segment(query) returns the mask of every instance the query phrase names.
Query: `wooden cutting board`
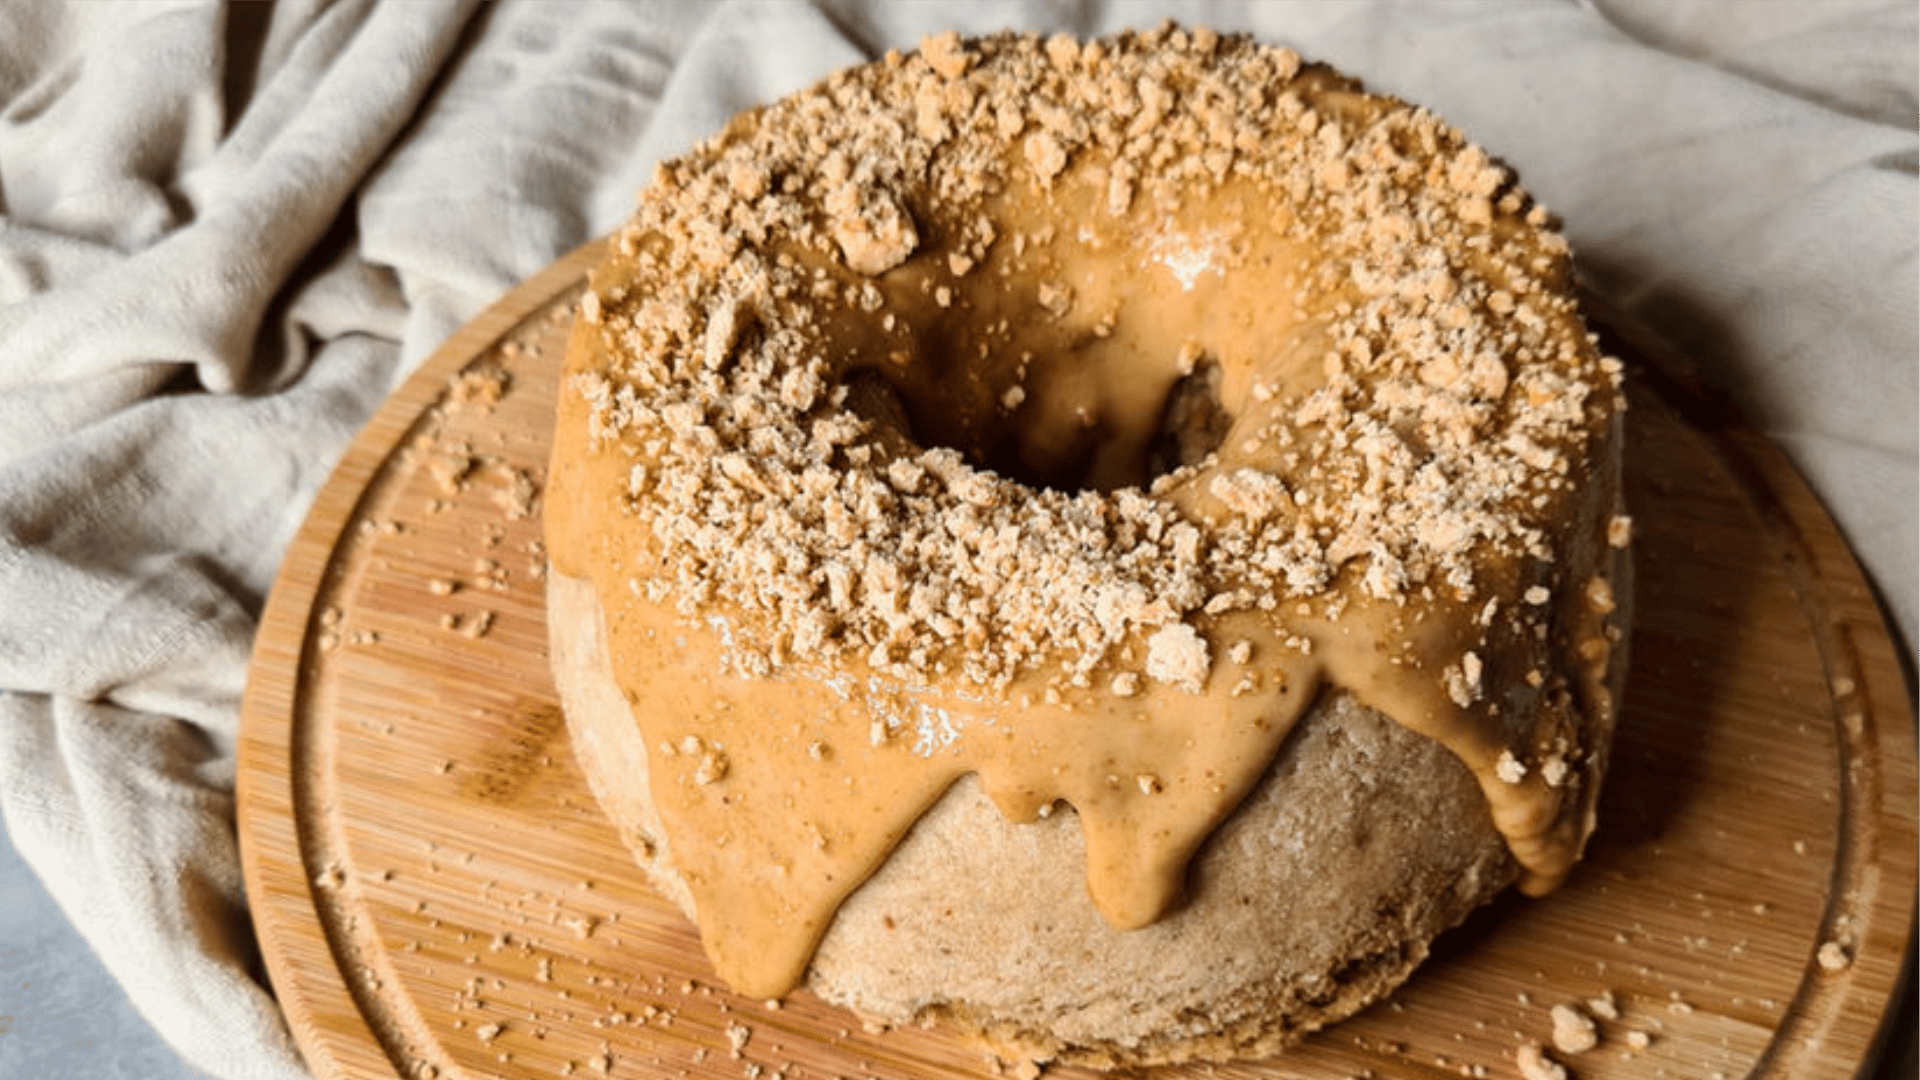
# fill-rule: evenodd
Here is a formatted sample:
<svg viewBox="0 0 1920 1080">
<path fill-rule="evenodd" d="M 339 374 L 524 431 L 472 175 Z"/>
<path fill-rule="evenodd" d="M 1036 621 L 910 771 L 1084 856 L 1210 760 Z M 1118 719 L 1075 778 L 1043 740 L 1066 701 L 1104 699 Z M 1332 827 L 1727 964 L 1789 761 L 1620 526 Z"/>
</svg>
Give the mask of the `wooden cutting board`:
<svg viewBox="0 0 1920 1080">
<path fill-rule="evenodd" d="M 539 501 L 568 312 L 599 249 L 590 245 L 537 276 L 456 336 L 378 412 L 317 499 L 266 607 L 244 705 L 238 800 L 247 887 L 268 969 L 302 1050 L 319 1077 L 783 1077 L 787 1080 L 990 1076 L 994 1064 L 936 1029 L 875 1032 L 804 992 L 779 1005 L 740 999 L 715 984 L 691 927 L 644 883 L 577 773 L 547 671 Z M 1827 516 L 1776 448 L 1715 416 L 1651 371 L 1636 371 L 1628 449 L 1640 579 L 1631 682 L 1591 856 L 1565 888 L 1546 900 L 1502 899 L 1441 940 L 1436 955 L 1396 997 L 1271 1063 L 1154 1071 L 1153 1077 L 1515 1077 L 1518 1047 L 1551 1042 L 1553 1006 L 1572 1002 L 1599 1019 L 1597 1048 L 1558 1056 L 1577 1078 L 1846 1077 L 1866 1069 L 1893 1008 L 1915 914 L 1917 851 L 1915 725 L 1898 655 L 1858 567 Z"/>
</svg>

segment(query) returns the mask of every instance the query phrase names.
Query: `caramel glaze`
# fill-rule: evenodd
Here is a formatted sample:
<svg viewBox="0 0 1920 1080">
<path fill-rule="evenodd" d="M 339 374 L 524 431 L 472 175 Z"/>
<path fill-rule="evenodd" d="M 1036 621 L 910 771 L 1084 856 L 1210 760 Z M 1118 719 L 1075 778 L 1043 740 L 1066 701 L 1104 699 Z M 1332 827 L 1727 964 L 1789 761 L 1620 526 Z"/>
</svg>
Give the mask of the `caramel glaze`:
<svg viewBox="0 0 1920 1080">
<path fill-rule="evenodd" d="M 1619 412 L 1611 393 L 1596 393 L 1566 456 L 1572 466 L 1528 520 L 1543 524 L 1527 550 L 1477 558 L 1471 588 L 1366 588 L 1367 558 L 1347 557 L 1321 586 L 1270 601 L 1183 612 L 1204 661 L 1155 678 L 1150 634 L 1136 633 L 1107 650 L 1092 671 L 1058 662 L 1058 646 L 991 683 L 958 678 L 966 635 L 938 648 L 920 671 L 861 650 L 782 657 L 783 631 L 747 582 L 720 582 L 696 603 L 662 584 L 675 542 L 647 525 L 621 497 L 683 466 L 659 437 L 607 437 L 607 397 L 576 377 L 623 370 L 612 310 L 657 287 L 636 258 L 658 237 L 641 232 L 593 278 L 594 310 L 575 326 L 545 512 L 554 570 L 595 583 L 616 675 L 648 752 L 651 793 L 713 964 L 739 992 L 776 997 L 797 985 L 838 906 L 958 777 L 974 772 L 998 809 L 1018 823 L 1070 807 L 1086 834 L 1090 899 L 1115 927 L 1146 926 L 1179 900 L 1187 860 L 1262 776 L 1294 724 L 1328 685 L 1445 745 L 1474 771 L 1531 893 L 1552 889 L 1576 861 L 1589 830 L 1611 724 L 1625 563 L 1617 525 Z M 975 468 L 1102 507 L 1141 494 L 1209 536 L 1234 517 L 1215 480 L 1253 466 L 1295 490 L 1334 447 L 1307 441 L 1282 454 L 1274 433 L 1341 369 L 1326 360 L 1360 292 L 1317 276 L 1313 238 L 1264 181 L 1231 178 L 1179 200 L 1136 198 L 1121 213 L 1109 206 L 1114 159 L 1088 148 L 1046 185 L 1009 184 L 954 217 L 910 199 L 914 250 L 881 272 L 857 274 L 820 246 L 768 240 L 767 260 L 795 277 L 877 288 L 855 304 L 822 303 L 800 323 L 843 407 L 866 415 L 864 466 L 879 472 L 932 446 L 958 449 Z M 1168 431 L 1171 400 L 1208 377 L 1199 446 Z M 1581 367 L 1599 369 L 1571 305 L 1536 304 Z M 1332 114 L 1370 102 L 1332 82 L 1317 103 Z M 775 642 L 758 665 L 737 662 L 741 641 Z M 1527 241 L 1517 214 L 1489 226 Z M 990 239 L 960 223 L 994 222 Z M 1499 285 L 1496 265 L 1473 268 Z"/>
</svg>

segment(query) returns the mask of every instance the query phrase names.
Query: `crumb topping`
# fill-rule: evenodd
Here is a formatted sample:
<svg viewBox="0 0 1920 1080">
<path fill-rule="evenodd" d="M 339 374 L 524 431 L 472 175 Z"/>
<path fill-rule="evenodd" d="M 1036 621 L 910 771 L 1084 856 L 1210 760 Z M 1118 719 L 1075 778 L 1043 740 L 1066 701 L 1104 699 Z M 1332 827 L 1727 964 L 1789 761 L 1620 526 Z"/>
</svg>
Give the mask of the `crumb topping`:
<svg viewBox="0 0 1920 1080">
<path fill-rule="evenodd" d="M 651 537 L 654 562 L 632 587 L 694 618 L 722 595 L 748 616 L 730 628 L 729 662 L 749 674 L 855 656 L 897 679 L 958 678 L 987 689 L 1048 665 L 1081 687 L 1096 669 L 1198 688 L 1206 681 L 1210 618 L 1302 600 L 1331 617 L 1353 599 L 1390 604 L 1479 597 L 1492 564 L 1548 567 L 1587 445 L 1618 405 L 1618 365 L 1602 361 L 1576 319 L 1566 287 L 1566 248 L 1504 168 L 1422 109 L 1358 93 L 1355 84 L 1248 39 L 1164 29 L 1081 47 L 1070 39 L 940 37 L 747 116 L 685 158 L 664 164 L 617 243 L 622 271 L 601 276 L 581 307 L 614 360 L 569 382 L 592 405 L 592 441 L 634 458 L 620 513 Z M 1023 483 L 958 447 L 923 443 L 892 392 L 866 393 L 869 371 L 890 378 L 911 352 L 906 326 L 925 312 L 969 307 L 969 291 L 1066 238 L 1002 211 L 1083 177 L 1100 192 L 1085 214 L 1165 219 L 1206 194 L 1250 190 L 1276 205 L 1275 226 L 1311 245 L 1316 258 L 1288 278 L 1306 326 L 1296 356 L 1254 357 L 1253 389 L 1218 450 L 1117 490 L 1060 490 Z M 993 413 L 1032 406 L 1029 357 L 1009 330 L 981 337 Z M 1042 279 L 1033 290 L 1041 320 L 1077 315 L 1082 302 L 1070 284 Z M 1434 673 L 1462 705 L 1480 697 L 1477 657 Z M 1253 223 L 1230 222 L 1228 239 L 1201 252 L 1206 269 L 1227 274 Z M 1167 361 L 1192 373 L 1205 351 L 1196 344 Z M 924 295 L 876 286 L 912 272 Z"/>
</svg>

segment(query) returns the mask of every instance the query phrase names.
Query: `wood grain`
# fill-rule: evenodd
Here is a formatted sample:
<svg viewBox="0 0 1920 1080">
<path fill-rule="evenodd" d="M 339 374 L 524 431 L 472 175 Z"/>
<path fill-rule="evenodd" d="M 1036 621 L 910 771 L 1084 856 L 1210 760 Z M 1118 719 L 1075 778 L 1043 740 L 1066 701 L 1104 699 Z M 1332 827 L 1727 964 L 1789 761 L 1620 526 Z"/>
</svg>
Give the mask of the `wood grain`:
<svg viewBox="0 0 1920 1080">
<path fill-rule="evenodd" d="M 303 1052 L 319 1077 L 985 1077 L 993 1064 L 936 1029 L 875 1032 L 803 992 L 780 1006 L 740 999 L 715 986 L 691 926 L 647 888 L 576 772 L 547 671 L 538 499 L 568 308 L 598 250 L 590 245 L 540 274 L 455 337 L 375 416 L 323 491 L 289 552 L 262 624 L 244 708 L 238 804 L 247 884 L 269 971 Z M 1867 1069 L 1896 994 L 1914 920 L 1917 854 L 1915 727 L 1900 663 L 1870 590 L 1831 521 L 1779 452 L 1650 372 L 1638 372 L 1631 415 L 1629 468 L 1640 578 L 1632 676 L 1596 841 L 1570 885 L 1545 901 L 1499 900 L 1440 941 L 1436 955 L 1396 997 L 1273 1062 L 1156 1072 L 1155 1077 L 1512 1077 L 1520 1045 L 1551 1042 L 1553 1005 L 1609 998 L 1617 1011 L 1590 1052 L 1557 1055 L 1578 1078 L 1847 1077 Z"/>
</svg>

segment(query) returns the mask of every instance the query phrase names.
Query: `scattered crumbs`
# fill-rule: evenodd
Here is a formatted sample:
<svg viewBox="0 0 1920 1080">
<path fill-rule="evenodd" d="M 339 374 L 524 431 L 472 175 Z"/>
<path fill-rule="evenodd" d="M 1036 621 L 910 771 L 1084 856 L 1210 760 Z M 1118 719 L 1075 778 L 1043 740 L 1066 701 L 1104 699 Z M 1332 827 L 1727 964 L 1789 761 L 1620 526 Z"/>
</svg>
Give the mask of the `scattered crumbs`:
<svg viewBox="0 0 1920 1080">
<path fill-rule="evenodd" d="M 318 645 L 324 651 L 331 651 L 339 646 L 339 629 L 344 614 L 338 606 L 329 606 L 322 610 L 319 619 L 320 632 L 317 638 Z"/>
<path fill-rule="evenodd" d="M 1649 1047 L 1653 1040 L 1652 1034 L 1644 1030 L 1636 1028 L 1628 1031 L 1625 1037 L 1629 1046 L 1637 1050 L 1643 1050 Z"/>
<path fill-rule="evenodd" d="M 1633 519 L 1627 515 L 1615 515 L 1610 518 L 1607 528 L 1607 542 L 1613 549 L 1624 549 L 1630 545 L 1633 533 Z"/>
<path fill-rule="evenodd" d="M 532 517 L 540 489 L 539 485 L 531 474 L 523 469 L 502 466 L 498 468 L 501 478 L 492 495 L 493 500 L 504 513 L 508 520 L 524 520 Z"/>
<path fill-rule="evenodd" d="M 1564 1003 L 1553 1006 L 1551 1016 L 1553 1024 L 1552 1041 L 1554 1048 L 1565 1054 L 1578 1055 L 1593 1049 L 1599 1042 L 1598 1030 L 1593 1017 L 1577 1005 Z"/>
<path fill-rule="evenodd" d="M 443 627 L 470 639 L 477 639 L 487 636 L 495 620 L 495 612 L 484 609 L 475 612 L 464 614 L 451 613 L 442 616 L 441 623 Z"/>
<path fill-rule="evenodd" d="M 451 497 L 460 494 L 465 488 L 467 478 L 478 463 L 470 452 L 448 449 L 437 449 L 425 458 L 425 471 L 435 484 L 441 495 Z"/>
<path fill-rule="evenodd" d="M 473 1033 L 482 1043 L 490 1043 L 503 1033 L 505 1026 L 498 1022 L 490 1022 L 476 1028 Z"/>
<path fill-rule="evenodd" d="M 1598 996 L 1587 999 L 1585 1004 L 1589 1013 L 1602 1020 L 1610 1021 L 1619 1020 L 1620 1014 L 1617 1000 L 1612 991 L 1607 991 Z"/>
<path fill-rule="evenodd" d="M 509 573 L 503 565 L 491 558 L 483 556 L 475 559 L 473 569 L 485 586 L 496 591 L 504 591 L 508 586 Z M 489 534 L 490 544 L 497 544 L 498 536 Z"/>
<path fill-rule="evenodd" d="M 725 1029 L 731 1057 L 738 1059 L 742 1057 L 746 1046 L 752 1038 L 753 1032 L 749 1026 L 738 1023 L 729 1023 Z"/>
<path fill-rule="evenodd" d="M 1497 761 L 1495 768 L 1496 775 L 1501 781 L 1510 784 L 1517 784 L 1523 781 L 1528 772 L 1527 766 L 1518 759 L 1510 749 L 1503 749 Z"/>
<path fill-rule="evenodd" d="M 1596 576 L 1588 581 L 1586 588 L 1586 596 L 1589 604 L 1597 613 L 1608 614 L 1615 610 L 1616 604 L 1610 583 L 1605 578 Z"/>
<path fill-rule="evenodd" d="M 1844 970 L 1851 965 L 1852 958 L 1848 949 L 1839 942 L 1830 940 L 1823 943 L 1817 951 L 1817 962 L 1822 969 L 1828 972 L 1836 972 Z"/>
<path fill-rule="evenodd" d="M 511 381 L 509 373 L 497 365 L 489 363 L 472 367 L 457 374 L 452 381 L 450 398 L 456 405 L 469 406 L 483 413 L 487 413 L 504 398 Z"/>
<path fill-rule="evenodd" d="M 1516 1064 L 1524 1080 L 1570 1080 L 1566 1069 L 1547 1055 L 1543 1047 L 1537 1043 L 1524 1043 L 1516 1052 Z"/>
</svg>

